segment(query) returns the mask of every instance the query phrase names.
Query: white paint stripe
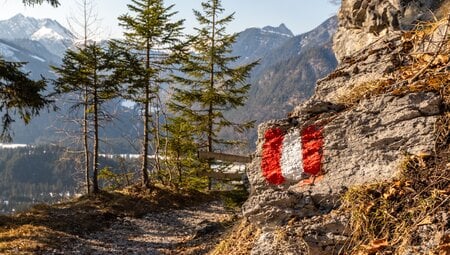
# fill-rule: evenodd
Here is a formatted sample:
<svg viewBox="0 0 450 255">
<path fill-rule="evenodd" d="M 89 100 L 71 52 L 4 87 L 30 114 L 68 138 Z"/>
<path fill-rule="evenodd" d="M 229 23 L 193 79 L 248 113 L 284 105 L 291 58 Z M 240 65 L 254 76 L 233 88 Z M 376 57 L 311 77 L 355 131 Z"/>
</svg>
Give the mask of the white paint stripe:
<svg viewBox="0 0 450 255">
<path fill-rule="evenodd" d="M 281 167 L 281 171 L 284 178 L 289 181 L 298 181 L 303 179 L 303 171 L 302 152 L 302 148 L 300 134 L 299 130 L 293 130 L 285 135 L 283 140 L 282 149 L 281 161 L 280 163 Z"/>
</svg>

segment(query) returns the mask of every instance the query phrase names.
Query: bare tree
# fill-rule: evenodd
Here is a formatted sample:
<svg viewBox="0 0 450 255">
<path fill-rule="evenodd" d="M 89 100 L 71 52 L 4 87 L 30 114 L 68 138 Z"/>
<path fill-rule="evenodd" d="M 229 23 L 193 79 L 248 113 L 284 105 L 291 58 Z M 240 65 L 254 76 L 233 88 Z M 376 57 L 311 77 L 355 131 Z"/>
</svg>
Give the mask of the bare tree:
<svg viewBox="0 0 450 255">
<path fill-rule="evenodd" d="M 82 48 L 88 47 L 99 35 L 100 27 L 100 23 L 96 9 L 95 4 L 93 0 L 79 0 L 75 3 L 77 7 L 74 11 L 72 16 L 67 19 L 71 31 L 74 35 L 76 39 L 76 43 Z M 79 95 L 79 100 L 83 106 L 83 115 L 81 123 L 83 146 L 84 162 L 85 182 L 87 195 L 90 193 L 90 157 L 91 151 L 89 145 L 89 121 L 88 117 L 89 107 L 89 91 L 88 84 L 83 84 L 83 93 Z"/>
</svg>

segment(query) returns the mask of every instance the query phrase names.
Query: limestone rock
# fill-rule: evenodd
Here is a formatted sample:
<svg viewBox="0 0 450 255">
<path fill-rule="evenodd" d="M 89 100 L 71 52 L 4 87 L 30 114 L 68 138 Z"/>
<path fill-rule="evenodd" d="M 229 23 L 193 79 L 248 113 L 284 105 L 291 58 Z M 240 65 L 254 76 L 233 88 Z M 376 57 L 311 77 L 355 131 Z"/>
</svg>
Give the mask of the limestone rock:
<svg viewBox="0 0 450 255">
<path fill-rule="evenodd" d="M 403 29 L 411 29 L 419 20 L 432 20 L 435 16 L 439 18 L 447 13 L 449 4 L 449 0 L 343 0 L 339 14 L 340 26 L 334 38 L 334 44 L 333 48 L 338 60 L 342 60 L 346 57 L 355 53 L 391 33 Z"/>
<path fill-rule="evenodd" d="M 439 93 L 425 91 L 398 93 L 366 93 L 365 88 L 380 81 L 391 81 L 390 85 L 396 86 L 401 83 L 398 73 L 399 68 L 411 62 L 410 47 L 402 41 L 401 29 L 410 28 L 416 21 L 411 18 L 431 19 L 427 9 L 443 15 L 445 7 L 450 5 L 450 0 L 343 0 L 340 15 L 340 28 L 335 38 L 335 51 L 342 61 L 334 72 L 317 83 L 315 94 L 308 100 L 295 108 L 286 119 L 269 121 L 258 126 L 257 146 L 252 162 L 247 168 L 252 193 L 243 207 L 243 213 L 251 222 L 262 230 L 262 234 L 252 250 L 252 254 L 337 254 L 346 241 L 349 216 L 339 212 L 342 195 L 351 187 L 368 183 L 391 181 L 397 177 L 402 163 L 413 155 L 431 155 L 435 150 L 436 132 L 435 128 L 445 109 L 442 97 Z M 441 236 L 429 236 L 436 228 L 436 224 L 418 228 L 423 238 L 405 254 L 428 252 L 439 243 Z M 320 174 L 310 174 L 316 165 L 320 167 Z M 285 161 L 284 153 L 299 159 Z M 354 93 L 357 100 L 348 103 Z M 300 142 L 291 142 L 296 139 Z"/>
<path fill-rule="evenodd" d="M 285 131 L 304 128 L 309 122 L 303 123 L 286 120 L 275 121 L 262 124 L 259 128 L 259 142 L 255 156 L 248 173 L 250 182 L 252 186 L 252 193 L 244 208 L 244 214 L 261 226 L 271 223 L 278 224 L 293 216 L 308 217 L 321 214 L 334 208 L 337 202 L 337 198 L 346 187 L 371 182 L 389 180 L 395 177 L 399 165 L 406 155 L 426 152 L 431 153 L 434 148 L 434 126 L 437 117 L 441 112 L 441 101 L 440 96 L 430 92 L 424 93 L 411 93 L 401 97 L 385 95 L 363 101 L 351 110 L 332 114 L 325 114 L 315 119 L 314 123 L 323 123 L 323 133 L 324 139 L 322 169 L 324 175 L 318 184 L 301 186 L 287 182 L 282 185 L 275 186 L 268 183 L 262 173 L 261 166 L 261 160 L 264 132 L 270 128 L 277 127 Z"/>
</svg>

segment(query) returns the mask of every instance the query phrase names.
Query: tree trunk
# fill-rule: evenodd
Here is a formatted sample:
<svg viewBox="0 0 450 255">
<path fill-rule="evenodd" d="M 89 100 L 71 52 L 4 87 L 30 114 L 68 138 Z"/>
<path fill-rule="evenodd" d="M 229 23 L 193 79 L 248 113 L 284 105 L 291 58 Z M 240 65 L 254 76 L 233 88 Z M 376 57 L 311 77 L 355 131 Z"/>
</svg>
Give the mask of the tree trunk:
<svg viewBox="0 0 450 255">
<path fill-rule="evenodd" d="M 99 152 L 99 132 L 98 111 L 98 106 L 99 102 L 98 97 L 98 89 L 97 72 L 98 71 L 94 70 L 94 92 L 93 97 L 94 125 L 94 131 L 93 160 L 93 190 L 94 194 L 99 192 L 98 177 L 98 170 L 99 164 L 98 160 Z M 97 58 L 97 57 L 94 51 L 94 57 Z M 97 68 L 97 64 L 95 64 L 95 69 Z"/>
<path fill-rule="evenodd" d="M 85 176 L 86 190 L 87 194 L 90 194 L 91 190 L 90 189 L 90 157 L 89 153 L 88 134 L 88 90 L 87 85 L 85 85 L 84 98 L 84 103 L 83 124 L 83 136 L 84 154 L 85 162 L 84 160 Z"/>
<path fill-rule="evenodd" d="M 211 46 L 210 67 L 210 92 L 214 91 L 214 61 L 215 48 L 216 18 L 216 2 L 213 2 L 213 4 L 212 11 L 213 9 L 212 18 L 212 25 Z M 209 102 L 208 117 L 208 138 L 207 136 L 208 142 L 208 152 L 213 152 L 213 120 L 214 122 L 213 114 L 213 112 L 214 114 L 212 101 Z M 212 190 L 212 178 L 208 177 L 208 190 Z M 212 164 L 211 160 L 208 160 L 208 166 L 210 170 Z"/>
<path fill-rule="evenodd" d="M 145 187 L 150 187 L 148 172 L 148 154 L 149 140 L 148 133 L 149 135 L 150 109 L 149 110 L 150 102 L 150 80 L 148 72 L 150 67 L 150 45 L 149 40 L 147 40 L 146 59 L 146 69 L 147 73 L 146 74 L 145 95 L 144 106 L 143 126 L 142 160 L 141 170 L 142 178 L 142 185 Z"/>
</svg>

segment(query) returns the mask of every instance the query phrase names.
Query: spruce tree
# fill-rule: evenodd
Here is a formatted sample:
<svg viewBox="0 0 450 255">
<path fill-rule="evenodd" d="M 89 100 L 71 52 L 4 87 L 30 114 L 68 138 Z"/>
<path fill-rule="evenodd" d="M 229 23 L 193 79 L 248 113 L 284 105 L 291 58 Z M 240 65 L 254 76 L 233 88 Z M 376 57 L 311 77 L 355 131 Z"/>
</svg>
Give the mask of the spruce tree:
<svg viewBox="0 0 450 255">
<path fill-rule="evenodd" d="M 132 4 L 128 4 L 128 9 L 133 14 L 126 14 L 119 17 L 120 25 L 125 28 L 124 37 L 125 37 L 124 46 L 129 51 L 136 55 L 139 61 L 131 63 L 129 67 L 139 71 L 135 73 L 130 73 L 133 77 L 127 80 L 131 82 L 128 87 L 130 99 L 139 104 L 142 109 L 143 134 L 142 141 L 142 157 L 141 168 L 142 182 L 144 186 L 149 187 L 150 183 L 148 174 L 149 164 L 148 160 L 151 134 L 153 134 L 153 152 L 155 155 L 155 165 L 158 171 L 160 167 L 159 157 L 160 149 L 160 116 L 157 114 L 152 115 L 151 109 L 161 109 L 158 98 L 161 85 L 167 81 L 164 77 L 165 73 L 171 70 L 173 62 L 172 55 L 176 52 L 178 47 L 182 29 L 183 21 L 171 21 L 171 18 L 177 13 L 171 11 L 173 5 L 165 7 L 162 0 L 132 0 Z M 139 67 L 130 66 L 132 65 L 139 65 Z M 150 128 L 153 123 L 153 129 Z"/>
<path fill-rule="evenodd" d="M 68 19 L 71 32 L 74 34 L 77 41 L 81 46 L 79 47 L 86 47 L 94 42 L 99 32 L 99 21 L 97 18 L 97 14 L 95 10 L 95 5 L 93 0 L 77 0 L 76 3 L 78 8 L 72 13 L 75 15 Z M 79 97 L 83 105 L 83 114 L 82 121 L 80 124 L 82 131 L 83 140 L 84 160 L 83 164 L 84 166 L 86 189 L 86 193 L 90 194 L 90 160 L 91 150 L 89 144 L 89 136 L 90 130 L 88 117 L 89 113 L 89 85 L 85 84 L 84 93 L 80 94 Z"/>
<path fill-rule="evenodd" d="M 198 175 L 201 165 L 197 158 L 197 147 L 192 132 L 196 128 L 180 116 L 171 116 L 165 128 L 167 131 L 167 149 L 166 166 L 169 177 L 169 182 L 174 184 L 178 188 L 185 186 L 192 186 L 188 188 L 200 188 L 201 179 Z"/>
<path fill-rule="evenodd" d="M 46 81 L 43 79 L 36 81 L 30 80 L 27 73 L 22 73 L 21 68 L 23 67 L 24 63 L 6 61 L 0 57 L 0 111 L 2 115 L 0 126 L 1 127 L 0 140 L 7 141 L 12 141 L 11 130 L 11 125 L 14 121 L 14 117 L 17 116 L 22 119 L 27 124 L 33 116 L 38 115 L 40 110 L 41 110 L 51 102 L 42 94 L 45 90 L 46 86 Z"/>
<path fill-rule="evenodd" d="M 86 98 L 90 99 L 79 104 L 75 104 L 74 107 L 78 107 L 87 103 L 92 122 L 93 136 L 93 152 L 92 175 L 93 192 L 96 193 L 99 191 L 98 181 L 99 155 L 99 130 L 103 114 L 100 106 L 107 101 L 116 97 L 119 86 L 114 76 L 114 65 L 112 53 L 103 49 L 94 43 L 78 50 L 68 50 L 63 59 L 63 63 L 61 67 L 54 67 L 54 69 L 60 77 L 55 81 L 55 90 L 60 93 L 77 93 L 82 94 L 87 93 Z"/>
<path fill-rule="evenodd" d="M 250 85 L 246 82 L 252 69 L 258 62 L 254 62 L 240 66 L 235 66 L 234 62 L 240 57 L 231 55 L 232 45 L 236 41 L 237 34 L 226 34 L 226 25 L 233 20 L 234 13 L 227 15 L 223 15 L 224 10 L 220 0 L 209 0 L 202 3 L 202 12 L 193 10 L 200 27 L 196 29 L 196 34 L 190 38 L 193 53 L 190 58 L 186 59 L 183 64 L 182 69 L 184 76 L 175 76 L 176 81 L 181 85 L 175 89 L 170 107 L 174 113 L 181 116 L 195 127 L 196 138 L 200 148 L 209 152 L 214 152 L 220 146 L 234 143 L 233 141 L 219 138 L 219 134 L 222 129 L 231 127 L 240 132 L 252 126 L 253 122 L 241 123 L 235 123 L 225 116 L 226 111 L 237 108 L 244 105 Z"/>
</svg>

